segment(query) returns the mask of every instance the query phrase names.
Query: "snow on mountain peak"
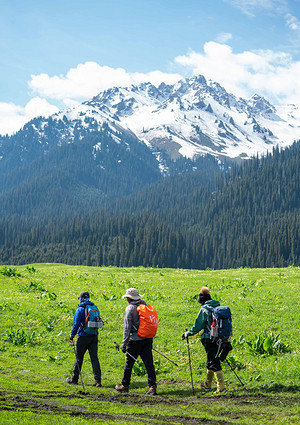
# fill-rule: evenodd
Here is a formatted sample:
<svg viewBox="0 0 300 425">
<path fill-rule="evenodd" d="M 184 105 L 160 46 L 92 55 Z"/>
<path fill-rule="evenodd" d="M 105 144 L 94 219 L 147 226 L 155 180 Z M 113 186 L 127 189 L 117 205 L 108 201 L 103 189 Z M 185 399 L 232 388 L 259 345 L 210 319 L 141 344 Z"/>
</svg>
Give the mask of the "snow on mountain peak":
<svg viewBox="0 0 300 425">
<path fill-rule="evenodd" d="M 162 83 L 157 87 L 150 83 L 143 83 L 137 86 L 123 87 L 114 87 L 104 91 L 78 106 L 59 113 L 42 122 L 32 130 L 39 132 L 40 137 L 45 137 L 48 124 L 51 120 L 57 122 L 57 143 L 70 142 L 74 141 L 75 134 L 97 131 L 105 124 L 114 132 L 129 131 L 153 150 L 159 157 L 159 152 L 163 152 L 173 159 L 183 156 L 194 158 L 201 155 L 210 154 L 217 157 L 246 158 L 269 151 L 276 145 L 285 146 L 292 144 L 295 140 L 300 139 L 300 109 L 296 104 L 277 108 L 256 93 L 248 100 L 238 98 L 227 92 L 218 82 L 207 81 L 204 76 L 198 75 L 189 79 L 181 80 L 172 85 Z"/>
</svg>

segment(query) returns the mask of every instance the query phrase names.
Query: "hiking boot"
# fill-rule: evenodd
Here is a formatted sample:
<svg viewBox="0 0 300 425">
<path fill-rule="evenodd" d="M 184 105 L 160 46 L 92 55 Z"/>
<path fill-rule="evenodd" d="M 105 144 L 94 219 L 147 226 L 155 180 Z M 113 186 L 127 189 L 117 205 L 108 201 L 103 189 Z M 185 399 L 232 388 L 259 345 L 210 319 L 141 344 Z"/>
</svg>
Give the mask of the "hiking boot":
<svg viewBox="0 0 300 425">
<path fill-rule="evenodd" d="M 119 385 L 117 384 L 115 387 L 115 389 L 119 392 L 128 393 L 129 391 L 129 386 Z"/>
<path fill-rule="evenodd" d="M 215 372 L 215 376 L 217 381 L 217 390 L 213 393 L 218 394 L 224 392 L 226 392 L 224 378 L 222 370 Z"/>
<path fill-rule="evenodd" d="M 215 392 L 214 390 L 214 394 L 224 394 L 228 391 L 226 390 L 228 389 L 224 388 L 220 390 L 218 388 Z"/>
<path fill-rule="evenodd" d="M 67 383 L 70 384 L 78 385 L 78 381 L 74 380 L 72 377 L 68 377 L 66 380 Z"/>
<path fill-rule="evenodd" d="M 207 374 L 206 381 L 201 383 L 201 389 L 205 391 L 210 391 L 212 388 L 212 382 L 214 375 L 214 371 L 212 370 L 207 369 Z"/>
<path fill-rule="evenodd" d="M 149 387 L 149 390 L 145 393 L 148 395 L 155 395 L 157 394 L 156 389 L 156 385 L 152 385 L 154 386 Z"/>
<path fill-rule="evenodd" d="M 208 386 L 206 382 L 201 382 L 201 383 L 200 385 L 202 390 L 207 391 L 211 391 L 212 389 L 212 388 Z"/>
<path fill-rule="evenodd" d="M 93 385 L 93 386 L 98 387 L 102 387 L 102 384 L 99 382 L 95 382 Z"/>
</svg>

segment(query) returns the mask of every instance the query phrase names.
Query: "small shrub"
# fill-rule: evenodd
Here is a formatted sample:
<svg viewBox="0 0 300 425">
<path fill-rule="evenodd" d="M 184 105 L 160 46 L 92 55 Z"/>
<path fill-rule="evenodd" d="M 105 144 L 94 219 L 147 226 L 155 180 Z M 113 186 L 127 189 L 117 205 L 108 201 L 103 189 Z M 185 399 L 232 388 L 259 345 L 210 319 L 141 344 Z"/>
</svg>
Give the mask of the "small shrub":
<svg viewBox="0 0 300 425">
<path fill-rule="evenodd" d="M 145 299 L 147 299 L 147 301 L 154 301 L 161 300 L 165 299 L 165 296 L 160 293 L 156 294 L 158 295 L 153 295 L 149 294 L 145 295 Z"/>
<path fill-rule="evenodd" d="M 56 318 L 52 318 L 50 319 L 46 320 L 48 321 L 43 322 L 43 324 L 45 327 L 48 332 L 49 330 L 49 332 L 54 330 L 54 326 L 56 323 Z"/>
<path fill-rule="evenodd" d="M 145 366 L 143 362 L 141 361 L 136 361 L 133 367 L 133 374 L 137 376 L 143 376 L 147 374 L 147 371 Z M 169 371 L 168 370 L 168 368 L 162 364 L 160 360 L 154 360 L 154 366 L 156 373 L 157 374 L 165 372 Z"/>
<path fill-rule="evenodd" d="M 230 355 L 232 356 L 228 356 L 226 360 L 227 360 L 230 365 L 230 366 L 233 370 L 238 369 L 236 370 L 240 370 L 244 368 L 245 368 L 244 364 L 240 362 L 236 356 Z"/>
<path fill-rule="evenodd" d="M 29 285 L 21 286 L 20 284 L 19 287 L 21 292 L 39 292 L 38 298 L 41 299 L 41 298 L 45 298 L 50 301 L 56 300 L 57 296 L 55 293 L 52 293 L 50 292 L 46 289 L 39 283 L 37 282 L 31 281 Z"/>
<path fill-rule="evenodd" d="M 275 355 L 279 353 L 283 353 L 290 352 L 289 344 L 284 344 L 279 338 L 280 334 L 275 335 L 272 331 L 268 336 L 265 330 L 262 335 L 256 336 L 250 340 L 244 340 L 245 343 L 250 347 L 250 351 L 256 354 L 265 355 Z"/>
<path fill-rule="evenodd" d="M 44 298 L 45 298 L 50 301 L 52 301 L 56 300 L 57 296 L 55 293 L 50 293 L 49 291 L 45 290 L 45 291 L 41 293 L 38 297 L 39 299 Z"/>
<path fill-rule="evenodd" d="M 249 313 L 255 312 L 254 311 L 254 309 L 252 305 L 247 305 L 246 308 Z"/>
<path fill-rule="evenodd" d="M 5 266 L 1 269 L 0 270 L 0 274 L 5 275 L 3 276 L 14 277 L 20 277 L 21 275 L 17 270 L 16 268 L 13 268 Z"/>
<path fill-rule="evenodd" d="M 31 266 L 27 266 L 26 269 L 29 273 L 33 274 L 37 273 L 37 271 L 34 266 L 30 267 Z"/>
<path fill-rule="evenodd" d="M 8 303 L 4 303 L 6 304 L 0 305 L 0 312 L 2 309 L 2 311 L 6 309 L 8 307 Z"/>
<path fill-rule="evenodd" d="M 105 301 L 114 301 L 118 300 L 118 297 L 115 295 L 111 295 L 110 297 L 106 295 L 103 293 L 102 292 L 102 296 Z"/>
<path fill-rule="evenodd" d="M 31 334 L 27 334 L 24 330 L 25 329 L 19 329 L 15 330 L 13 329 L 9 329 L 5 334 L 3 338 L 5 340 L 17 346 L 28 345 L 33 345 L 36 343 L 35 338 L 35 334 L 34 330 Z"/>
<path fill-rule="evenodd" d="M 133 370 L 133 374 L 139 376 L 143 376 L 147 374 L 146 368 L 143 362 L 141 361 L 137 361 L 134 363 Z"/>
<path fill-rule="evenodd" d="M 42 286 L 40 283 L 31 281 L 30 284 L 23 286 L 19 285 L 19 287 L 21 292 L 42 292 L 46 291 Z"/>
</svg>

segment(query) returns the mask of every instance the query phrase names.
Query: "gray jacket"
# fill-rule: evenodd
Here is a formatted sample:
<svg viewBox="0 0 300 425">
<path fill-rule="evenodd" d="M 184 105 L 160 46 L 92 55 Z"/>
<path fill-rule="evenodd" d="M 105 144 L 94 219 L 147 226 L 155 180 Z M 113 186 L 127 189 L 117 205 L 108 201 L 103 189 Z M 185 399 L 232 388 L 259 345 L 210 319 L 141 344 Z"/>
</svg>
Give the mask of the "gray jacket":
<svg viewBox="0 0 300 425">
<path fill-rule="evenodd" d="M 142 300 L 136 300 L 138 301 L 133 301 L 126 307 L 125 312 L 123 326 L 123 338 L 122 345 L 126 347 L 129 341 L 136 341 L 146 339 L 137 335 L 139 324 L 139 315 L 137 309 L 138 306 L 142 304 L 146 305 L 146 302 Z"/>
</svg>

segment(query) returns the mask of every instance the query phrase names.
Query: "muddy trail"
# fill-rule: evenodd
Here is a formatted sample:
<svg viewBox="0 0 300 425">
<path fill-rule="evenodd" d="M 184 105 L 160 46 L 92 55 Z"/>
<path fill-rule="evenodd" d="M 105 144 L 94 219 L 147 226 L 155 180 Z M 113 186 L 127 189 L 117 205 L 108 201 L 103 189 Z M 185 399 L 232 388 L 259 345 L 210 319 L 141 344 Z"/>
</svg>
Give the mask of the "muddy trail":
<svg viewBox="0 0 300 425">
<path fill-rule="evenodd" d="M 0 393 L 0 410 L 19 412 L 29 412 L 41 415 L 43 414 L 52 415 L 68 415 L 71 417 L 93 418 L 105 421 L 127 421 L 133 423 L 148 424 L 193 424 L 228 425 L 235 422 L 238 423 L 239 416 L 233 413 L 226 412 L 226 419 L 221 417 L 214 419 L 206 419 L 189 415 L 163 415 L 160 413 L 155 414 L 155 405 L 166 406 L 181 406 L 198 405 L 200 412 L 202 407 L 226 404 L 243 408 L 254 405 L 258 408 L 265 406 L 273 406 L 279 403 L 292 406 L 298 405 L 299 401 L 299 397 L 290 397 L 280 400 L 276 397 L 268 395 L 247 394 L 241 395 L 206 396 L 185 398 L 164 396 L 160 395 L 153 397 L 130 394 L 118 394 L 111 396 L 107 396 L 103 394 L 91 394 L 80 391 L 73 394 L 52 391 L 46 392 L 15 392 L 2 390 Z M 138 405 L 142 407 L 141 412 L 144 406 L 152 406 L 153 413 L 136 413 L 132 414 L 126 413 L 117 413 L 104 411 L 102 403 L 106 403 L 106 410 L 110 410 L 107 404 L 108 403 L 114 406 Z M 82 405 L 82 401 L 87 401 L 88 407 Z M 75 404 L 78 399 L 78 405 Z"/>
</svg>

